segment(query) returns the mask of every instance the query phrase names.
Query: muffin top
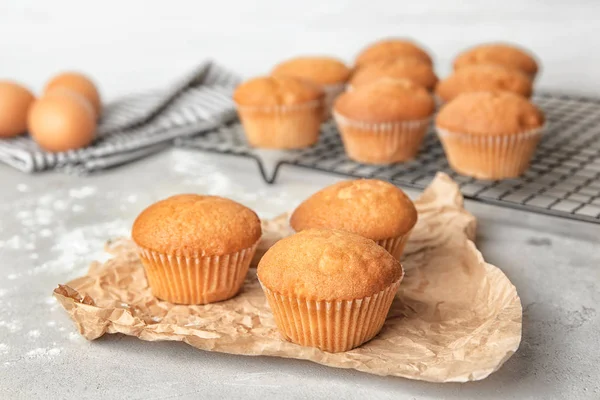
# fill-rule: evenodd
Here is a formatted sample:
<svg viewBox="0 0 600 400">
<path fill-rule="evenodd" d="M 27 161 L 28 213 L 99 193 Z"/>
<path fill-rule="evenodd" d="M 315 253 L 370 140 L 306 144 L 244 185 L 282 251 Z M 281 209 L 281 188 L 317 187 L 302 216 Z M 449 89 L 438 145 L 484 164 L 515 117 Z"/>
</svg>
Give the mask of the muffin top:
<svg viewBox="0 0 600 400">
<path fill-rule="evenodd" d="M 524 50 L 513 45 L 496 43 L 490 44 L 483 44 L 472 48 L 461 53 L 454 61 L 454 68 L 459 69 L 465 66 L 475 64 L 498 64 L 523 71 L 530 77 L 535 76 L 538 70 L 538 66 L 535 58 Z"/>
<path fill-rule="evenodd" d="M 238 105 L 245 106 L 256 106 L 260 107 L 296 105 L 321 99 L 323 96 L 323 91 L 318 86 L 311 82 L 293 77 L 284 76 L 259 77 L 248 80 L 237 87 L 234 93 L 233 98 Z"/>
<path fill-rule="evenodd" d="M 436 88 L 436 93 L 443 101 L 449 101 L 461 93 L 467 92 L 503 90 L 519 94 L 525 97 L 530 97 L 532 93 L 532 83 L 528 76 L 518 70 L 494 64 L 475 64 L 466 66 L 455 71 L 447 78 L 441 81 Z"/>
<path fill-rule="evenodd" d="M 432 65 L 432 60 L 428 53 L 411 40 L 407 39 L 393 38 L 388 38 L 373 43 L 360 52 L 355 61 L 356 66 L 362 66 L 375 61 L 387 60 L 396 58 L 411 57 L 419 58 L 430 65 Z"/>
<path fill-rule="evenodd" d="M 281 240 L 268 250 L 260 261 L 257 270 L 258 278 L 264 286 L 282 295 L 297 297 L 308 300 L 346 300 L 359 299 L 376 294 L 402 278 L 403 272 L 400 263 L 383 248 L 371 240 L 345 231 L 317 229 L 309 229 Z"/>
<path fill-rule="evenodd" d="M 312 57 L 298 57 L 282 62 L 275 67 L 272 72 L 272 76 L 289 76 L 309 80 L 320 85 L 342 84 L 347 81 L 351 73 L 351 71 L 344 63 L 337 59 L 330 57 L 320 57 L 314 56 Z"/>
<path fill-rule="evenodd" d="M 409 232 L 417 222 L 417 212 L 412 202 L 401 189 L 390 183 L 384 181 L 371 179 L 343 181 L 327 187 L 314 194 L 298 206 L 291 216 L 290 223 L 293 229 L 297 231 L 313 228 L 338 229 L 354 233 L 373 240 L 380 240 L 400 236 Z"/>
<path fill-rule="evenodd" d="M 207 196 L 191 194 L 183 194 L 170 197 L 154 204 L 145 209 L 135 220 L 132 231 L 132 239 L 140 246 L 162 253 L 193 257 L 198 257 L 230 254 L 253 246 L 261 238 L 261 226 L 259 218 L 252 210 L 238 203 L 228 199 L 215 196 Z"/>
<path fill-rule="evenodd" d="M 525 98 L 512 92 L 500 91 L 492 92 L 473 92 L 461 94 L 442 107 L 436 118 L 436 127 L 459 133 L 479 134 L 486 135 L 502 135 L 515 134 L 541 127 L 544 123 L 544 115 L 539 109 Z"/>
<path fill-rule="evenodd" d="M 375 62 L 368 64 L 363 67 L 359 68 L 353 76 L 350 83 L 354 87 L 356 87 L 371 83 L 381 78 L 406 79 L 418 84 L 429 90 L 433 90 L 438 80 L 430 64 L 427 63 L 421 59 L 413 57 L 407 57 L 405 58 L 399 58 Z"/>
<path fill-rule="evenodd" d="M 423 87 L 407 80 L 382 79 L 346 92 L 339 96 L 334 104 L 334 112 L 346 118 L 363 122 L 377 123 L 425 119 L 432 115 L 435 109 L 435 103 L 433 98 Z"/>
</svg>

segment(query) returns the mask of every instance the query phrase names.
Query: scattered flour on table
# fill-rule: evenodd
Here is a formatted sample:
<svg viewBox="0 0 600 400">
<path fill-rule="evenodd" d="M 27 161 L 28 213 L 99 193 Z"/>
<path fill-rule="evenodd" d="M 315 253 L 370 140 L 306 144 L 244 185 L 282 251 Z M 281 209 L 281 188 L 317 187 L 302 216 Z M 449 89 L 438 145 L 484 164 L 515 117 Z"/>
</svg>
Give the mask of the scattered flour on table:
<svg viewBox="0 0 600 400">
<path fill-rule="evenodd" d="M 41 336 L 41 332 L 40 331 L 36 329 L 37 330 L 30 330 L 27 334 L 28 337 L 31 338 L 37 338 Z"/>
<path fill-rule="evenodd" d="M 97 192 L 97 188 L 89 186 L 85 186 L 83 187 L 69 190 L 69 196 L 73 198 L 82 199 L 91 196 Z"/>
<path fill-rule="evenodd" d="M 22 192 L 27 192 L 29 191 L 29 187 L 25 184 L 18 184 L 16 188 L 17 188 L 17 191 Z"/>
<path fill-rule="evenodd" d="M 59 348 L 53 347 L 55 348 L 38 348 L 28 351 L 25 355 L 26 357 L 31 358 L 50 358 L 50 357 L 58 355 L 62 350 L 63 349 Z"/>
<path fill-rule="evenodd" d="M 7 354 L 9 351 L 9 346 L 4 343 L 0 343 L 0 354 Z"/>
<path fill-rule="evenodd" d="M 6 328 L 9 332 L 14 333 L 18 332 L 18 331 L 22 330 L 22 322 L 18 320 L 8 321 L 2 321 L 4 320 L 0 321 L 0 328 Z"/>
</svg>

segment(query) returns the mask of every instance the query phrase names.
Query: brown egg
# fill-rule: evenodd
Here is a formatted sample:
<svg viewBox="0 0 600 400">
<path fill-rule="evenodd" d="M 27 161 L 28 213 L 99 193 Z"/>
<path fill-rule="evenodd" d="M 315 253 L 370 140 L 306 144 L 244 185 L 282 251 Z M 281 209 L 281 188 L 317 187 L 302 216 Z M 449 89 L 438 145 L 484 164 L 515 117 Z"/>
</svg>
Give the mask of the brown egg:
<svg viewBox="0 0 600 400">
<path fill-rule="evenodd" d="M 48 82 L 43 93 L 48 93 L 50 90 L 61 87 L 77 92 L 84 97 L 90 102 L 94 109 L 97 117 L 101 115 L 102 104 L 100 95 L 98 89 L 91 79 L 80 73 L 74 72 L 66 72 L 55 76 Z"/>
<path fill-rule="evenodd" d="M 36 101 L 29 110 L 28 123 L 29 131 L 34 140 L 43 148 L 49 151 L 58 152 L 78 149 L 86 146 L 92 142 L 95 136 L 96 122 L 96 116 L 92 105 L 82 96 L 77 93 L 64 89 L 55 89 Z"/>
<path fill-rule="evenodd" d="M 6 138 L 16 136 L 26 131 L 27 127 L 27 114 L 30 106 L 35 99 L 32 93 L 26 88 L 12 81 L 0 81 L 0 138 Z"/>
</svg>

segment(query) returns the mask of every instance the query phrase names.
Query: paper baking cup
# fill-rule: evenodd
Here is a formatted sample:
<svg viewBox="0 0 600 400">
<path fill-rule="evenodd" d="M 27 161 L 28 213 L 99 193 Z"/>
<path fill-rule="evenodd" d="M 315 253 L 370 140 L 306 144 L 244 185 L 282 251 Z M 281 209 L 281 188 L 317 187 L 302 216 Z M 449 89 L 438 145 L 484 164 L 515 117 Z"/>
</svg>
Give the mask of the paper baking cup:
<svg viewBox="0 0 600 400">
<path fill-rule="evenodd" d="M 410 230 L 407 234 L 400 236 L 392 238 L 377 240 L 376 243 L 382 247 L 398 260 L 400 260 L 402 254 L 407 241 L 410 235 Z"/>
<path fill-rule="evenodd" d="M 371 296 L 360 299 L 332 301 L 325 301 L 307 300 L 280 294 L 273 291 L 261 284 L 278 327 L 283 336 L 290 341 L 305 346 L 315 347 L 328 352 L 343 352 L 359 346 L 368 341 L 378 334 L 383 325 L 402 278 L 385 289 Z"/>
<path fill-rule="evenodd" d="M 308 147 L 314 144 L 318 141 L 323 114 L 324 104 L 322 99 L 291 106 L 256 107 L 244 106 L 237 106 L 238 113 L 242 122 L 247 140 L 251 146 L 261 148 L 292 149 Z"/>
<path fill-rule="evenodd" d="M 325 101 L 324 112 L 324 120 L 331 118 L 332 114 L 333 103 L 334 103 L 336 98 L 345 91 L 346 86 L 345 82 L 340 84 L 324 85 L 323 89 L 325 93 L 324 103 Z"/>
<path fill-rule="evenodd" d="M 518 177 L 526 171 L 542 135 L 543 127 L 511 135 L 494 135 L 458 133 L 435 127 L 451 167 L 458 173 L 479 179 L 492 180 L 498 180 Z"/>
<path fill-rule="evenodd" d="M 154 296 L 163 300 L 178 304 L 205 304 L 228 299 L 236 295 L 242 286 L 257 245 L 234 253 L 219 256 L 189 257 L 164 254 L 138 246 L 138 253 L 146 271 L 146 275 Z"/>
<path fill-rule="evenodd" d="M 407 161 L 415 158 L 420 148 L 430 122 L 430 118 L 419 120 L 378 123 L 367 123 L 348 119 L 334 112 L 334 117 L 340 131 L 345 150 L 348 157 L 356 161 L 367 164 L 388 164 Z"/>
</svg>

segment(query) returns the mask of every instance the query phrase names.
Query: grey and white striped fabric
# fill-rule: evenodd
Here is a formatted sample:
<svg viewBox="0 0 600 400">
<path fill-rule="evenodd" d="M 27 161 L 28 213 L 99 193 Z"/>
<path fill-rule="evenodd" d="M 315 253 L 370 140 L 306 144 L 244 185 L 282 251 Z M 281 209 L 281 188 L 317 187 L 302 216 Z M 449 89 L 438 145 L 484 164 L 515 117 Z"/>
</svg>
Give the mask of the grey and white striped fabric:
<svg viewBox="0 0 600 400">
<path fill-rule="evenodd" d="M 211 62 L 206 62 L 165 90 L 147 92 L 124 98 L 106 106 L 97 131 L 97 139 L 88 147 L 78 150 L 56 153 L 47 152 L 42 149 L 27 135 L 9 139 L 0 139 L 0 161 L 25 172 L 34 172 L 53 169 L 73 173 L 83 174 L 112 167 L 139 159 L 168 147 L 177 138 L 215 129 L 236 118 L 235 108 L 231 98 L 232 91 L 239 82 L 239 78 L 231 72 Z"/>
</svg>

